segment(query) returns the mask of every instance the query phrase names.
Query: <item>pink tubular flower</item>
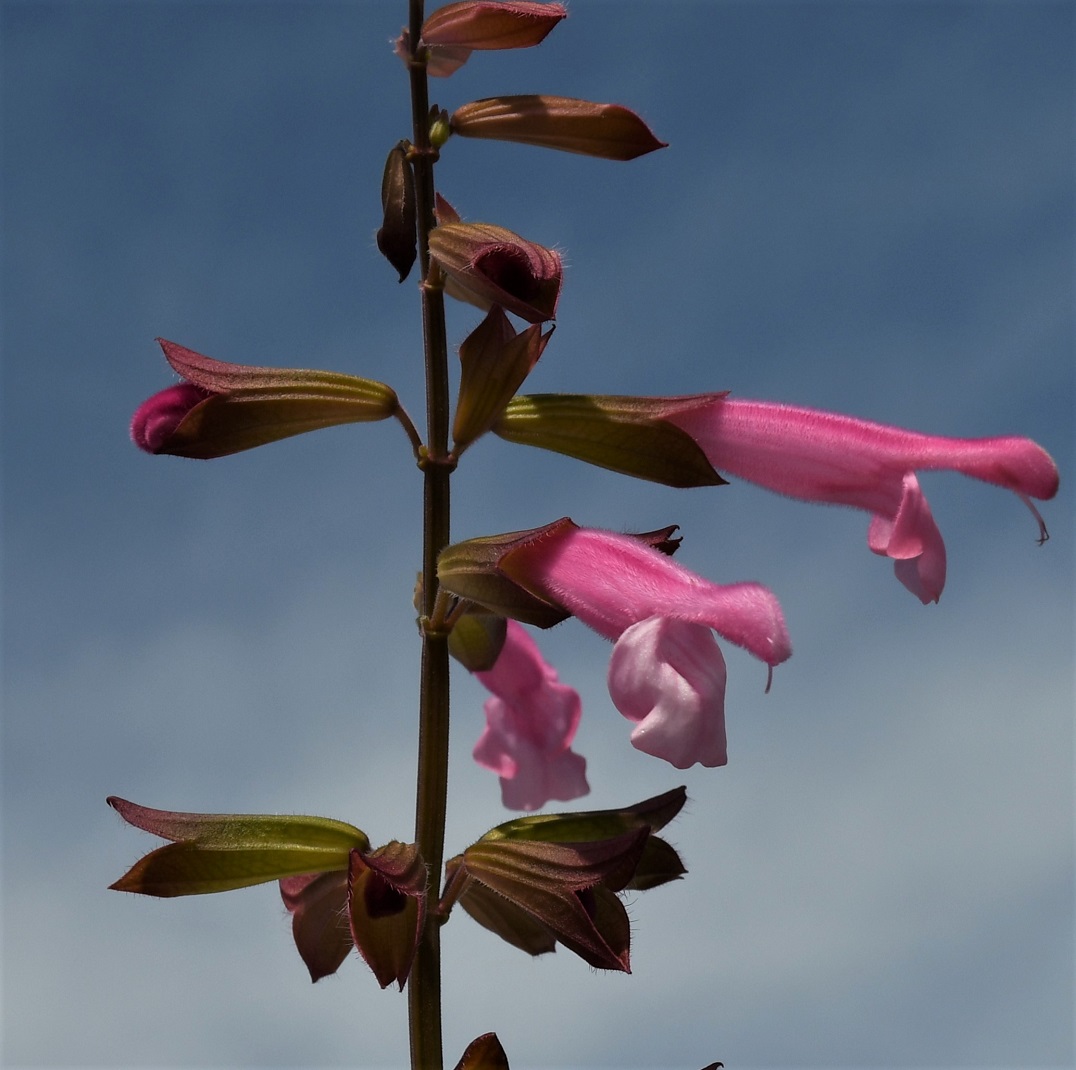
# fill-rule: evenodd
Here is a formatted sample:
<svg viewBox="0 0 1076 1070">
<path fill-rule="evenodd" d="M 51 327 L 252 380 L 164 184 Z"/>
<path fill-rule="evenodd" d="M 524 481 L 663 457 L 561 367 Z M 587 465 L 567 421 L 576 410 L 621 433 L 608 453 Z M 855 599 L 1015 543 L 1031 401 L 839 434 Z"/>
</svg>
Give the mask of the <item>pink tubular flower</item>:
<svg viewBox="0 0 1076 1070">
<path fill-rule="evenodd" d="M 724 720 L 725 663 L 710 629 L 773 667 L 790 657 L 791 649 L 781 609 L 773 593 L 755 582 L 720 587 L 696 575 L 636 538 L 562 523 L 545 528 L 543 534 L 511 549 L 498 563 L 502 572 L 531 593 L 566 610 L 615 644 L 609 671 L 610 694 L 620 713 L 638 724 L 632 735 L 632 745 L 682 768 L 698 763 L 712 767 L 726 763 Z"/>
<path fill-rule="evenodd" d="M 543 660 L 537 646 L 521 625 L 510 619 L 503 648 L 492 669 L 474 674 L 493 695 L 484 705 L 487 725 L 473 751 L 476 762 L 500 776 L 503 804 L 508 808 L 528 811 L 538 809 L 551 800 L 568 801 L 585 795 L 590 791 L 585 776 L 585 759 L 569 749 L 582 715 L 578 692 L 559 682 L 556 671 Z"/>
<path fill-rule="evenodd" d="M 914 472 L 925 470 L 953 470 L 1012 491 L 1029 507 L 1039 524 L 1041 543 L 1048 537 L 1042 518 L 1030 499 L 1050 499 L 1058 492 L 1058 470 L 1052 458 L 1032 440 L 1019 437 L 960 439 L 918 433 L 842 415 L 772 403 L 715 398 L 703 406 L 671 412 L 666 419 L 693 437 L 716 469 L 794 498 L 857 507 L 874 514 L 867 535 L 871 551 L 894 559 L 897 578 L 925 604 L 938 601 L 945 582 L 945 547 Z"/>
</svg>

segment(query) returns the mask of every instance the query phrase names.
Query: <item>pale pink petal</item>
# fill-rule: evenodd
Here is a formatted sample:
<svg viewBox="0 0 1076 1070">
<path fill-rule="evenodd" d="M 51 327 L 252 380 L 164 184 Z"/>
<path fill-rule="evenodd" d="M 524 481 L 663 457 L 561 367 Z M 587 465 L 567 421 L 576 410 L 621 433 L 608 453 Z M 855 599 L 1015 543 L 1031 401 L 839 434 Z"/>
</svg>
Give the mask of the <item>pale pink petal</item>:
<svg viewBox="0 0 1076 1070">
<path fill-rule="evenodd" d="M 638 723 L 631 736 L 632 744 L 641 751 L 662 758 L 681 770 L 697 763 L 711 768 L 727 764 L 724 706 L 726 671 L 723 656 L 708 627 L 654 616 L 629 627 L 616 642 L 609 667 L 608 684 L 613 703 L 625 717 Z"/>
<path fill-rule="evenodd" d="M 568 801 L 590 792 L 585 776 L 585 759 L 569 750 L 581 717 L 581 703 L 577 691 L 559 682 L 556 671 L 545 662 L 531 636 L 516 621 L 509 621 L 504 647 L 492 669 L 474 674 L 493 695 L 484 705 L 487 724 L 473 751 L 477 763 L 499 774 L 504 805 L 512 809 L 535 810 L 550 800 Z"/>
</svg>

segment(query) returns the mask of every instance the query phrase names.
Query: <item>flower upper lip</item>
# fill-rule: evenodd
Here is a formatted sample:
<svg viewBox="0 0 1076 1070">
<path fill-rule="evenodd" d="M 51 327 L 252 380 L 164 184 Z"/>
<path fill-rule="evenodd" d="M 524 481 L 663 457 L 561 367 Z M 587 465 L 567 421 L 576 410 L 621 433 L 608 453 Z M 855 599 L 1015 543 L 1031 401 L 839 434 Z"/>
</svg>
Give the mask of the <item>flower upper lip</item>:
<svg viewBox="0 0 1076 1070">
<path fill-rule="evenodd" d="M 1058 468 L 1048 453 L 1032 440 L 1017 436 L 971 439 L 930 435 L 828 412 L 768 402 L 715 398 L 697 406 L 670 411 L 666 419 L 693 437 L 715 468 L 776 492 L 804 500 L 857 507 L 874 514 L 868 538 L 872 551 L 894 558 L 897 577 L 924 602 L 937 601 L 945 584 L 945 547 L 914 473 L 926 470 L 952 470 L 1012 491 L 1027 505 L 1038 523 L 1040 543 L 1048 537 L 1044 521 L 1030 499 L 1053 499 L 1059 484 Z"/>
</svg>

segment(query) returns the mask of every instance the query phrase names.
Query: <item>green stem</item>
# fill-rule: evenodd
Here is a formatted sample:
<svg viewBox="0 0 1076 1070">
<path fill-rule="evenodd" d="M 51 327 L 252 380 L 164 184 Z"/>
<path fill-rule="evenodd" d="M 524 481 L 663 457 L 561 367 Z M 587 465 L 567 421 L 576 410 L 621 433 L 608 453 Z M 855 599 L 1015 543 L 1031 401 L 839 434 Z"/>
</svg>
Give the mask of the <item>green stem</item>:
<svg viewBox="0 0 1076 1070">
<path fill-rule="evenodd" d="M 429 105 L 425 59 L 416 54 L 423 20 L 423 0 L 409 0 L 409 29 L 411 40 L 410 80 L 413 136 L 412 164 L 415 178 L 427 403 L 427 454 L 421 463 L 424 475 L 422 614 L 424 623 L 432 616 L 437 592 L 436 558 L 449 541 L 451 463 L 447 462 L 449 418 L 448 362 L 442 287 L 436 273 L 432 276 L 427 237 L 434 224 L 434 192 L 433 165 L 437 156 L 428 139 Z M 428 868 L 428 903 L 437 902 L 443 859 L 447 790 L 449 715 L 449 669 L 447 637 L 443 629 L 424 627 L 422 643 L 419 742 L 416 807 L 416 844 Z M 443 1070 L 439 922 L 432 908 L 428 913 L 408 982 L 411 1070 Z"/>
</svg>

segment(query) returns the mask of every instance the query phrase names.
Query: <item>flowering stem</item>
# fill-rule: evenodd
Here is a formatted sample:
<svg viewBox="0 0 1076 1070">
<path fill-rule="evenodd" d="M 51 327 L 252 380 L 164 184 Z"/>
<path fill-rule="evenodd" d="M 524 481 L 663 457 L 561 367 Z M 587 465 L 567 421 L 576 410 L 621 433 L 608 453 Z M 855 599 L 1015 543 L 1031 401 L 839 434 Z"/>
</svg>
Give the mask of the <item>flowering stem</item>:
<svg viewBox="0 0 1076 1070">
<path fill-rule="evenodd" d="M 410 82 L 413 133 L 411 158 L 415 179 L 427 404 L 427 453 L 419 460 L 424 474 L 422 609 L 423 626 L 416 808 L 416 844 L 428 868 L 428 900 L 436 903 L 442 865 L 447 794 L 449 715 L 449 671 L 447 637 L 443 629 L 426 625 L 433 615 L 437 591 L 436 563 L 440 552 L 449 542 L 451 465 L 446 463 L 449 420 L 448 366 L 443 294 L 438 273 L 432 276 L 428 236 L 434 224 L 434 194 L 433 165 L 437 156 L 429 141 L 429 108 L 426 65 L 419 46 L 423 16 L 423 0 L 409 0 L 409 29 L 411 45 Z M 429 911 L 408 982 L 411 1070 L 442 1070 L 442 1062 L 439 919 Z"/>
</svg>

